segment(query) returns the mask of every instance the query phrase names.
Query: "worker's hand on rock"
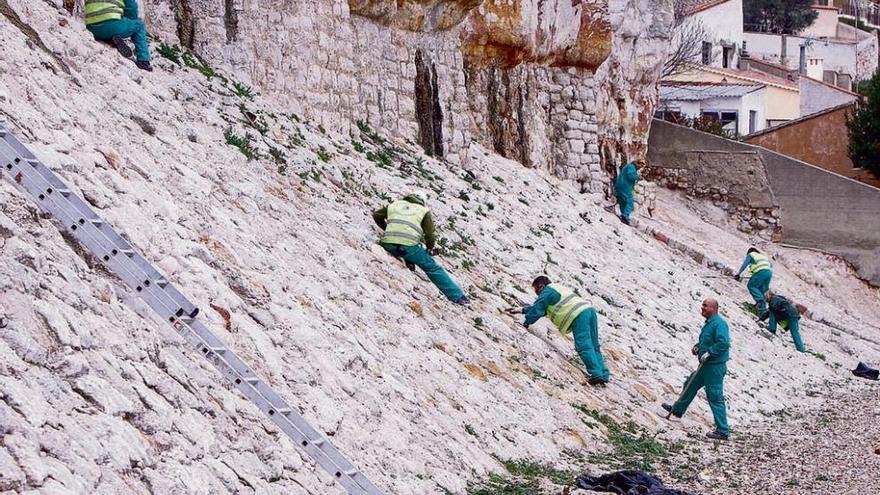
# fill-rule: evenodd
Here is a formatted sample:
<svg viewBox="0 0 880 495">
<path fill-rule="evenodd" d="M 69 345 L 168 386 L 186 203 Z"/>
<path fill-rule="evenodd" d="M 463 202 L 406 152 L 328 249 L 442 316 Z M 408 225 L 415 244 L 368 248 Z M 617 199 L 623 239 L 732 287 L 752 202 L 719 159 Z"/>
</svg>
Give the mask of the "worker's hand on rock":
<svg viewBox="0 0 880 495">
<path fill-rule="evenodd" d="M 697 346 L 694 346 L 691 351 L 694 356 L 698 355 L 699 349 Z"/>
<path fill-rule="evenodd" d="M 525 308 L 521 307 L 511 307 L 504 310 L 507 314 L 512 314 L 510 315 L 517 314 L 521 314 L 525 312 Z"/>
<path fill-rule="evenodd" d="M 440 248 L 436 247 L 429 249 L 429 253 L 433 256 L 438 256 L 442 253 L 441 252 Z"/>
<path fill-rule="evenodd" d="M 741 280 L 741 276 L 742 275 L 738 274 L 734 276 L 735 281 L 740 282 Z"/>
<path fill-rule="evenodd" d="M 759 321 L 763 322 L 769 318 L 769 311 L 766 311 L 759 316 Z"/>
</svg>

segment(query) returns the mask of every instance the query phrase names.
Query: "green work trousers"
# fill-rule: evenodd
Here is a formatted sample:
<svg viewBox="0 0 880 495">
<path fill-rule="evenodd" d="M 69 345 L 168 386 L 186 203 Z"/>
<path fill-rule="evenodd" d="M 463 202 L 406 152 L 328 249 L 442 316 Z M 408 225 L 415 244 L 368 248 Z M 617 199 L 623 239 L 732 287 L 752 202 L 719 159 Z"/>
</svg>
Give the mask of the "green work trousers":
<svg viewBox="0 0 880 495">
<path fill-rule="evenodd" d="M 421 245 L 408 246 L 386 243 L 381 243 L 382 247 L 391 254 L 417 266 L 424 271 L 429 278 L 441 291 L 448 299 L 454 302 L 458 300 L 465 295 L 459 287 L 446 272 Z"/>
<path fill-rule="evenodd" d="M 779 326 L 783 328 L 787 328 L 791 335 L 793 341 L 798 352 L 805 352 L 805 348 L 799 331 L 799 318 L 795 318 L 787 320 L 779 321 Z"/>
<path fill-rule="evenodd" d="M 144 23 L 139 18 L 137 0 L 126 0 L 123 19 L 105 21 L 100 23 L 87 26 L 88 30 L 92 33 L 96 40 L 109 42 L 115 36 L 119 36 L 123 38 L 130 38 L 135 46 L 136 59 L 139 61 L 150 61 L 150 56 L 147 41 L 147 33 Z"/>
<path fill-rule="evenodd" d="M 747 285 L 749 291 L 756 303 L 759 315 L 764 313 L 767 309 L 767 307 L 764 296 L 769 289 L 772 276 L 772 270 L 762 270 L 752 275 Z"/>
<path fill-rule="evenodd" d="M 620 217 L 629 222 L 630 216 L 634 210 L 634 196 L 630 194 L 625 194 L 617 193 L 616 195 L 620 210 Z"/>
<path fill-rule="evenodd" d="M 672 413 L 679 417 L 683 416 L 696 395 L 700 388 L 705 387 L 706 396 L 713 415 L 717 431 L 725 435 L 729 435 L 729 429 L 727 421 L 726 406 L 723 394 L 723 380 L 727 370 L 726 363 L 711 364 L 707 363 L 691 374 L 679 399 L 673 406 Z"/>
<path fill-rule="evenodd" d="M 593 308 L 589 308 L 580 314 L 573 322 L 571 327 L 574 339 L 576 351 L 584 363 L 591 378 L 599 378 L 607 381 L 609 378 L 609 371 L 605 365 L 601 352 L 598 334 L 598 325 L 597 314 Z"/>
</svg>

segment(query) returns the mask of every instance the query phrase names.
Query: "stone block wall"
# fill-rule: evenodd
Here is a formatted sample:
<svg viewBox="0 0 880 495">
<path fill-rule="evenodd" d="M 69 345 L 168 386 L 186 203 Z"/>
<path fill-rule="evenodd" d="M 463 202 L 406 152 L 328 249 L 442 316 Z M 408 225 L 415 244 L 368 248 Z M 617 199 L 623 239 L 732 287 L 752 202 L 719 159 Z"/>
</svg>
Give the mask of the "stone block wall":
<svg viewBox="0 0 880 495">
<path fill-rule="evenodd" d="M 682 189 L 692 196 L 707 199 L 739 220 L 738 229 L 744 232 L 754 233 L 770 239 L 779 232 L 779 208 L 774 199 L 761 155 L 754 151 L 714 150 L 698 146 L 690 148 L 675 148 L 658 145 L 655 152 L 653 139 L 650 143 L 648 156 L 650 167 L 643 173 L 646 178 L 671 189 Z M 664 123 L 654 125 L 652 135 L 663 135 Z"/>
<path fill-rule="evenodd" d="M 420 143 L 429 152 L 459 163 L 466 161 L 468 145 L 475 141 L 527 166 L 548 169 L 560 177 L 581 181 L 583 191 L 602 191 L 621 162 L 643 153 L 671 17 L 671 0 L 591 0 L 577 3 L 560 0 L 440 0 L 422 1 L 358 0 L 143 0 L 149 29 L 166 41 L 180 43 L 210 63 L 227 66 L 297 114 L 320 122 L 324 127 L 344 131 L 358 121 Z M 606 143 L 606 153 L 600 153 L 600 141 Z"/>
</svg>

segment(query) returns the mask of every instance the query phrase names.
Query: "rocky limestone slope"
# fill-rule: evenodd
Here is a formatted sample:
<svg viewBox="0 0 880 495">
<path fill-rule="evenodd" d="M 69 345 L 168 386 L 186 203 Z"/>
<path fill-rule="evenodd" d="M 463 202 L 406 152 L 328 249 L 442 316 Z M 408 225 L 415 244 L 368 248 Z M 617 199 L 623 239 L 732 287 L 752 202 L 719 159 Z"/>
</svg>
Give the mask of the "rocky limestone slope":
<svg viewBox="0 0 880 495">
<path fill-rule="evenodd" d="M 127 237 L 200 307 L 207 324 L 327 435 L 386 493 L 464 493 L 493 473 L 506 473 L 501 461 L 529 461 L 577 471 L 632 461 L 617 446 L 621 425 L 666 446 L 708 429 L 711 416 L 701 399 L 681 423 L 668 424 L 655 415 L 661 398 L 672 398 L 693 363 L 688 352 L 700 328 L 699 300 L 718 296 L 735 338 L 727 390 L 733 434 L 776 410 L 819 402 L 827 389 L 860 389 L 844 372 L 855 358 L 878 362 L 876 293 L 854 283 L 842 264 L 811 253 L 778 251 L 776 286 L 834 319 L 847 332 L 807 321 L 803 337 L 815 354 L 797 355 L 786 338 L 768 339 L 740 306 L 745 289 L 686 258 L 628 227 L 579 193 L 579 187 L 472 146 L 461 165 L 426 157 L 415 143 L 388 140 L 366 123 L 343 136 L 277 105 L 192 58 L 178 54 L 181 65 L 159 58 L 156 73 L 141 73 L 45 3 L 10 2 L 50 50 L 62 53 L 69 75 L 14 24 L 0 22 L 0 116 L 52 168 Z M 0 490 L 39 493 L 342 493 L 340 489 L 195 354 L 180 349 L 177 336 L 4 180 L 0 191 L 0 306 L 9 323 L 0 333 Z M 379 250 L 369 211 L 414 188 L 429 189 L 445 253 L 440 260 L 475 299 L 467 310 L 443 301 L 433 286 Z M 599 391 L 588 386 L 571 344 L 540 322 L 541 340 L 498 311 L 516 299 L 529 299 L 528 282 L 541 272 L 580 288 L 600 312 L 600 334 L 613 382 Z M 711 211 L 697 216 L 671 198 L 655 220 L 704 243 L 726 264 L 737 265 L 748 241 L 717 227 Z"/>
</svg>

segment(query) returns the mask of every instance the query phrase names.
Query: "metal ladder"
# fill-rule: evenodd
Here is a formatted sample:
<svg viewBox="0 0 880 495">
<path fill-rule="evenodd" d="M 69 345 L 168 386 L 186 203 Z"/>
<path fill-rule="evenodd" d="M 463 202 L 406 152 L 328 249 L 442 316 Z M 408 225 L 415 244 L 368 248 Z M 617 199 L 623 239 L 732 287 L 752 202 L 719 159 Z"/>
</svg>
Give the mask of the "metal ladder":
<svg viewBox="0 0 880 495">
<path fill-rule="evenodd" d="M 103 220 L 53 172 L 33 155 L 11 132 L 0 126 L 0 176 L 30 195 L 38 207 L 55 218 L 67 232 L 71 235 L 111 272 L 118 277 L 163 319 L 169 322 L 188 344 L 212 364 L 237 389 L 264 413 L 308 455 L 351 494 L 382 495 L 381 491 L 375 486 L 324 437 L 270 387 L 246 364 L 203 324 L 197 318 L 199 309 L 184 296 L 125 239 Z"/>
</svg>

